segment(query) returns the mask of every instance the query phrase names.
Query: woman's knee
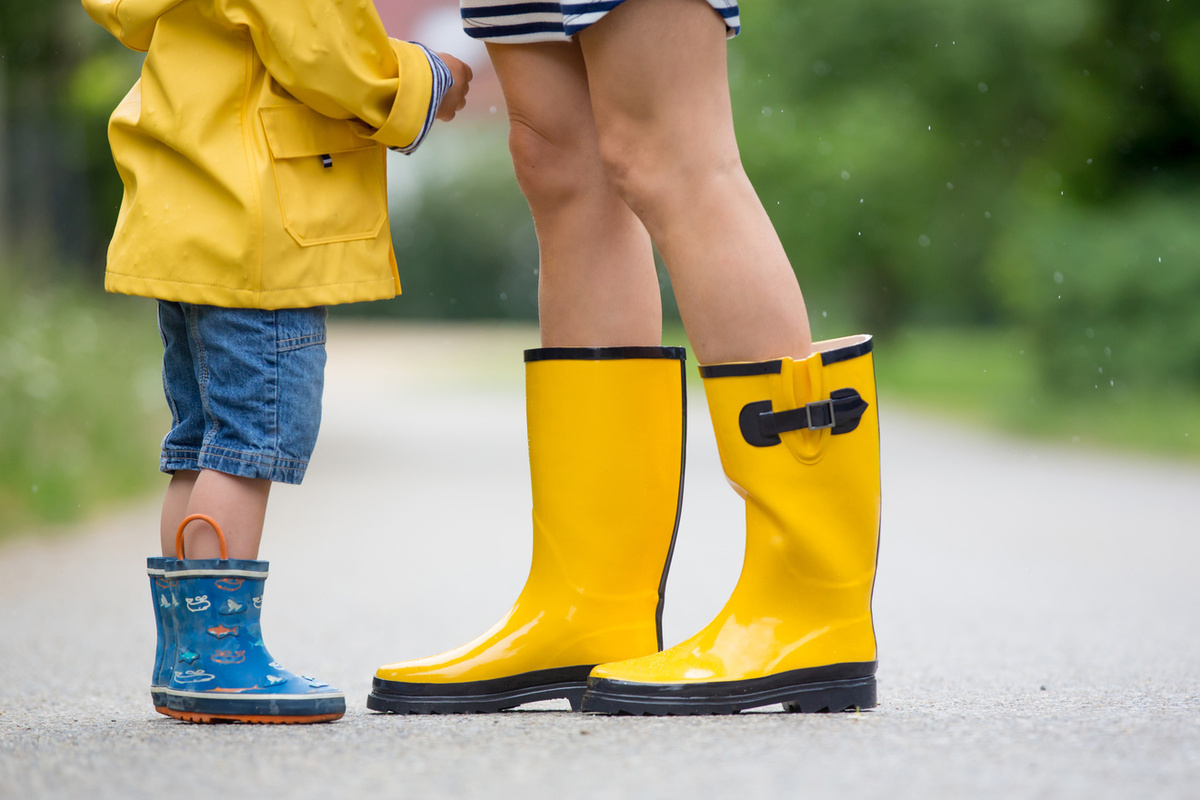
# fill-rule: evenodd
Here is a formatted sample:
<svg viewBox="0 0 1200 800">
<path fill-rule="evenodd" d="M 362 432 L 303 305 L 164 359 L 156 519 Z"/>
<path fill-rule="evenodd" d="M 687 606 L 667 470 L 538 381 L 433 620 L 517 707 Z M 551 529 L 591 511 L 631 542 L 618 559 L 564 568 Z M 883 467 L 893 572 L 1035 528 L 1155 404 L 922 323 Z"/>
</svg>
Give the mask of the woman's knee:
<svg viewBox="0 0 1200 800">
<path fill-rule="evenodd" d="M 567 131 L 548 131 L 517 115 L 510 117 L 509 147 L 518 183 L 532 206 L 562 204 L 587 189 L 588 175 L 599 172 L 598 165 L 589 166 L 590 158 L 578 148 L 579 136 L 572 142 L 572 134 Z"/>
<path fill-rule="evenodd" d="M 720 191 L 724 181 L 737 178 L 744 173 L 736 148 L 711 146 L 695 147 L 686 142 L 659 137 L 652 131 L 624 131 L 614 128 L 601 131 L 600 140 L 601 158 L 608 180 L 627 205 L 635 211 L 652 230 L 660 223 L 667 223 L 677 210 L 713 191 Z"/>
</svg>

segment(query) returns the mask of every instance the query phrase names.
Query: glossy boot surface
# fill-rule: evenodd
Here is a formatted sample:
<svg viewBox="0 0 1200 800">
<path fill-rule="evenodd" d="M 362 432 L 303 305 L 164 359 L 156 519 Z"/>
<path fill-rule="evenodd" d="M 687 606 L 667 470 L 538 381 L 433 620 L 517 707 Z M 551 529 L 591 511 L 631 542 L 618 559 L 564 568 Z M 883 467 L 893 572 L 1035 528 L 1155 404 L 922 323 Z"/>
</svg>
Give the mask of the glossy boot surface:
<svg viewBox="0 0 1200 800">
<path fill-rule="evenodd" d="M 149 577 L 156 627 L 156 655 L 152 673 L 151 692 L 152 702 L 157 712 L 167 714 L 165 692 L 170 680 L 176 643 L 174 607 L 178 603 L 165 576 L 165 567 L 176 559 L 161 557 L 149 557 L 147 561 L 147 570 Z"/>
<path fill-rule="evenodd" d="M 742 574 L 726 606 L 708 626 L 686 641 L 655 655 L 599 666 L 590 677 L 583 710 L 611 713 L 654 714 L 730 713 L 780 702 L 790 711 L 835 711 L 876 706 L 876 648 L 871 609 L 880 516 L 878 424 L 870 337 L 861 336 L 815 344 L 816 353 L 807 359 L 709 366 L 701 370 L 726 478 L 746 502 L 746 551 Z"/>
<path fill-rule="evenodd" d="M 264 583 L 268 574 L 268 561 L 224 559 L 197 560 L 181 558 L 165 565 L 165 576 L 180 604 L 175 607 L 177 641 L 169 684 L 164 691 L 167 715 L 190 722 L 304 723 L 333 721 L 345 714 L 344 694 L 322 682 L 286 670 L 271 656 L 264 643 L 260 623 Z"/>
<path fill-rule="evenodd" d="M 566 698 L 577 710 L 591 668 L 598 663 L 647 654 L 659 650 L 663 591 L 678 519 L 683 473 L 684 424 L 683 350 L 679 348 L 545 348 L 526 352 L 527 410 L 533 504 L 533 555 L 528 581 L 508 614 L 480 637 L 438 656 L 383 666 L 377 671 L 367 705 L 373 710 L 403 713 L 496 712 L 536 700 Z"/>
</svg>

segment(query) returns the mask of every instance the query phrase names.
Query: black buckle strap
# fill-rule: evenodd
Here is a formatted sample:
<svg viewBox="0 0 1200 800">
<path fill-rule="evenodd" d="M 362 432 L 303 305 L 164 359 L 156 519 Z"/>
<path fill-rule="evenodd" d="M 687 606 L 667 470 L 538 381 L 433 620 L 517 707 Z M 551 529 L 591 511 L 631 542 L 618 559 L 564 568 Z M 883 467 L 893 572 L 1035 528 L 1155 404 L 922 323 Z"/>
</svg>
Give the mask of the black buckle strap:
<svg viewBox="0 0 1200 800">
<path fill-rule="evenodd" d="M 746 441 L 755 447 L 769 447 L 781 443 L 780 433 L 799 430 L 830 430 L 831 435 L 840 435 L 851 432 L 857 428 L 863 414 L 870 405 L 853 389 L 847 388 L 833 391 L 829 399 L 816 401 L 801 407 L 777 412 L 772 410 L 771 400 L 754 402 L 746 405 L 739 414 L 739 426 Z"/>
</svg>

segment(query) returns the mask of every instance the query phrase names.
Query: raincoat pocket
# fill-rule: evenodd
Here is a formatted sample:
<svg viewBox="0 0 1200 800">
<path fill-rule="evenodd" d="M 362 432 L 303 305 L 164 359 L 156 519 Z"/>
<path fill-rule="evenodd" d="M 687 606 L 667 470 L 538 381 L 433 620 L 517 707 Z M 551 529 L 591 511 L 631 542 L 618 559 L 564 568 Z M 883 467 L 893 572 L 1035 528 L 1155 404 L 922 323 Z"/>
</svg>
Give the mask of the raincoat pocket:
<svg viewBox="0 0 1200 800">
<path fill-rule="evenodd" d="M 302 105 L 261 107 L 260 114 L 270 152 L 284 228 L 302 247 L 376 237 L 387 218 L 385 159 L 380 145 L 358 135 L 349 121 L 325 117 Z"/>
</svg>

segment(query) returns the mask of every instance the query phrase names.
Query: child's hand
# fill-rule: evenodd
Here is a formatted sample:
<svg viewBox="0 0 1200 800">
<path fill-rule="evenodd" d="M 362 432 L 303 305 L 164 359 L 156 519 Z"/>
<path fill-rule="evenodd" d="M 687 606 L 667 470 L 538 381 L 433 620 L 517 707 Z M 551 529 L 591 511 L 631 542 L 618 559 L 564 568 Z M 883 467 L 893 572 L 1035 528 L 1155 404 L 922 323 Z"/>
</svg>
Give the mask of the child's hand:
<svg viewBox="0 0 1200 800">
<path fill-rule="evenodd" d="M 454 83 L 446 92 L 436 114 L 437 119 L 443 121 L 451 121 L 466 104 L 466 96 L 469 90 L 469 84 L 473 76 L 471 68 L 465 63 L 453 56 L 443 53 L 437 53 L 451 71 Z"/>
</svg>

